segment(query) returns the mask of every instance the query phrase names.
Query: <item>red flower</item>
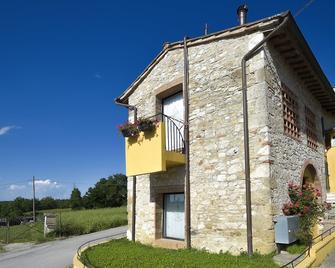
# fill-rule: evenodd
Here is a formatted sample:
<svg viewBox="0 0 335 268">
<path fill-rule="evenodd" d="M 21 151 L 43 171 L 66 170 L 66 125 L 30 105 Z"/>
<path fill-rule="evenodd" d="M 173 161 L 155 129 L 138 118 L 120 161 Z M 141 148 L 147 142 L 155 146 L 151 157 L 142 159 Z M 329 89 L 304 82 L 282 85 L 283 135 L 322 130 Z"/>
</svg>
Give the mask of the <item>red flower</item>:
<svg viewBox="0 0 335 268">
<path fill-rule="evenodd" d="M 316 189 L 316 195 L 317 197 L 321 197 L 321 193 L 319 189 Z"/>
<path fill-rule="evenodd" d="M 310 211 L 310 207 L 306 206 L 305 206 L 303 210 L 303 213 L 306 214 Z"/>
</svg>

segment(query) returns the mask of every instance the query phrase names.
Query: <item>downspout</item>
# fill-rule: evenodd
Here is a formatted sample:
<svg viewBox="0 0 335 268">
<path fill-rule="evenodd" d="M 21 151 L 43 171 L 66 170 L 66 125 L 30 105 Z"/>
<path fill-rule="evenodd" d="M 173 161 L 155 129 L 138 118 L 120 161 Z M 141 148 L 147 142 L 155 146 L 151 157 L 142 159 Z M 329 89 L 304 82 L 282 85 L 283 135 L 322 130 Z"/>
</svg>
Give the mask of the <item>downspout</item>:
<svg viewBox="0 0 335 268">
<path fill-rule="evenodd" d="M 190 205 L 190 168 L 189 145 L 189 98 L 188 94 L 189 80 L 189 69 L 188 54 L 187 41 L 187 37 L 184 37 L 184 75 L 183 88 L 184 110 L 184 131 L 185 153 L 186 162 L 185 165 L 185 180 L 184 184 L 185 190 L 184 189 L 185 195 L 185 234 L 186 248 L 191 248 L 191 227 L 190 210 L 191 212 Z"/>
<path fill-rule="evenodd" d="M 247 227 L 247 242 L 248 254 L 250 257 L 253 253 L 252 228 L 251 200 L 251 194 L 250 171 L 250 164 L 249 141 L 248 116 L 247 89 L 247 83 L 246 62 L 250 59 L 260 51 L 263 47 L 266 42 L 276 34 L 279 30 L 285 26 L 288 21 L 288 17 L 286 17 L 276 28 L 254 47 L 243 57 L 241 62 L 242 70 L 242 83 L 243 105 L 243 111 L 244 133 L 244 150 L 245 172 L 246 200 L 246 205 Z"/>
<path fill-rule="evenodd" d="M 132 191 L 132 219 L 131 223 L 132 229 L 131 234 L 132 232 L 132 241 L 135 242 L 136 223 L 136 176 L 133 176 Z M 133 110 L 134 112 L 133 119 L 135 123 L 137 120 L 137 108 L 134 106 L 122 103 L 117 97 L 115 100 L 115 104 L 122 106 L 128 109 L 129 110 Z"/>
</svg>

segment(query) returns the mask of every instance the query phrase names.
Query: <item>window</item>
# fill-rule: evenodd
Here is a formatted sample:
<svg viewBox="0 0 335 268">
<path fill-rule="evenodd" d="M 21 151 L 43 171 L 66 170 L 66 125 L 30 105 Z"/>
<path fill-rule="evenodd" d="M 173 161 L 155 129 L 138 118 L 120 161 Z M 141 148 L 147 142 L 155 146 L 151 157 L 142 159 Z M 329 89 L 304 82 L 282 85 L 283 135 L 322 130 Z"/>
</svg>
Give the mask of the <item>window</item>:
<svg viewBox="0 0 335 268">
<path fill-rule="evenodd" d="M 292 91 L 284 84 L 282 84 L 282 89 L 283 109 L 284 129 L 284 133 L 289 136 L 295 139 L 299 140 L 300 136 L 299 126 L 298 121 L 298 104 L 296 100 L 296 97 Z"/>
<path fill-rule="evenodd" d="M 184 117 L 184 106 L 183 95 L 182 91 L 181 91 L 162 99 L 162 112 L 164 115 L 164 119 L 166 135 L 166 151 L 172 151 L 183 152 L 184 145 L 183 141 L 184 137 L 184 123 L 183 125 Z"/>
<path fill-rule="evenodd" d="M 318 147 L 318 142 L 316 126 L 316 118 L 314 113 L 306 106 L 305 107 L 305 122 L 306 126 L 307 144 L 308 146 L 313 149 L 317 149 Z"/>
<path fill-rule="evenodd" d="M 170 194 L 164 194 L 164 214 L 163 227 L 164 225 L 163 236 L 166 238 L 170 238 L 179 240 L 183 240 L 184 238 L 184 193 L 172 193 Z"/>
</svg>

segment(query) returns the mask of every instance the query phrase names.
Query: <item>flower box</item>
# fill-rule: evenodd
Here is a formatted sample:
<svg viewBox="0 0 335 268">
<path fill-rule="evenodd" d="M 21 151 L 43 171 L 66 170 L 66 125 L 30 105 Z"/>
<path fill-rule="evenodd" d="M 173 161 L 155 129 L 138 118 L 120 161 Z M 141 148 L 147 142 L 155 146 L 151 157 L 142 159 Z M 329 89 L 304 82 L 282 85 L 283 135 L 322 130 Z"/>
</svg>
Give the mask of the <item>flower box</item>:
<svg viewBox="0 0 335 268">
<path fill-rule="evenodd" d="M 138 136 L 139 132 L 139 130 L 137 128 L 136 124 L 128 122 L 126 123 L 118 126 L 120 133 L 125 137 L 134 137 Z"/>
<path fill-rule="evenodd" d="M 143 123 L 138 125 L 138 130 L 143 132 L 147 131 L 151 131 L 155 128 L 154 124 Z"/>
<path fill-rule="evenodd" d="M 125 129 L 121 130 L 121 132 L 124 137 L 134 137 L 138 135 L 138 132 L 136 131 L 134 131 L 130 129 Z"/>
<path fill-rule="evenodd" d="M 138 130 L 142 132 L 144 132 L 151 131 L 155 129 L 156 122 L 155 120 L 147 119 L 141 119 L 141 118 L 136 122 Z"/>
</svg>

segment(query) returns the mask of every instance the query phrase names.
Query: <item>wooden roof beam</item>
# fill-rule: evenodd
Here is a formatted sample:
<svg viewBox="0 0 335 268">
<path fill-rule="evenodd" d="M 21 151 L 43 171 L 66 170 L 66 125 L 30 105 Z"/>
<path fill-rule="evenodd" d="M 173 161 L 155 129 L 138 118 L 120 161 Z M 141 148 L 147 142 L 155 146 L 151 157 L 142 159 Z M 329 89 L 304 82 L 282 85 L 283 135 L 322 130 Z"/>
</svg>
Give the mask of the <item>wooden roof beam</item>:
<svg viewBox="0 0 335 268">
<path fill-rule="evenodd" d="M 321 85 L 319 83 L 315 83 L 315 81 L 304 81 L 306 86 L 307 86 L 308 90 L 310 88 L 316 87 Z"/>
<path fill-rule="evenodd" d="M 305 64 L 302 66 L 306 66 L 305 63 L 305 61 L 301 59 L 301 60 L 290 61 L 292 62 L 288 61 L 288 63 L 292 66 L 301 65 L 303 63 Z"/>
<path fill-rule="evenodd" d="M 281 47 L 285 47 L 291 44 L 292 42 L 291 40 L 287 39 L 286 40 L 282 42 L 274 43 L 274 47 L 277 49 Z"/>
<path fill-rule="evenodd" d="M 294 47 L 290 47 L 290 48 L 282 50 L 280 50 L 278 51 L 282 54 L 285 54 L 293 52 L 295 52 L 296 55 L 299 55 L 296 53 L 296 49 Z"/>
</svg>

